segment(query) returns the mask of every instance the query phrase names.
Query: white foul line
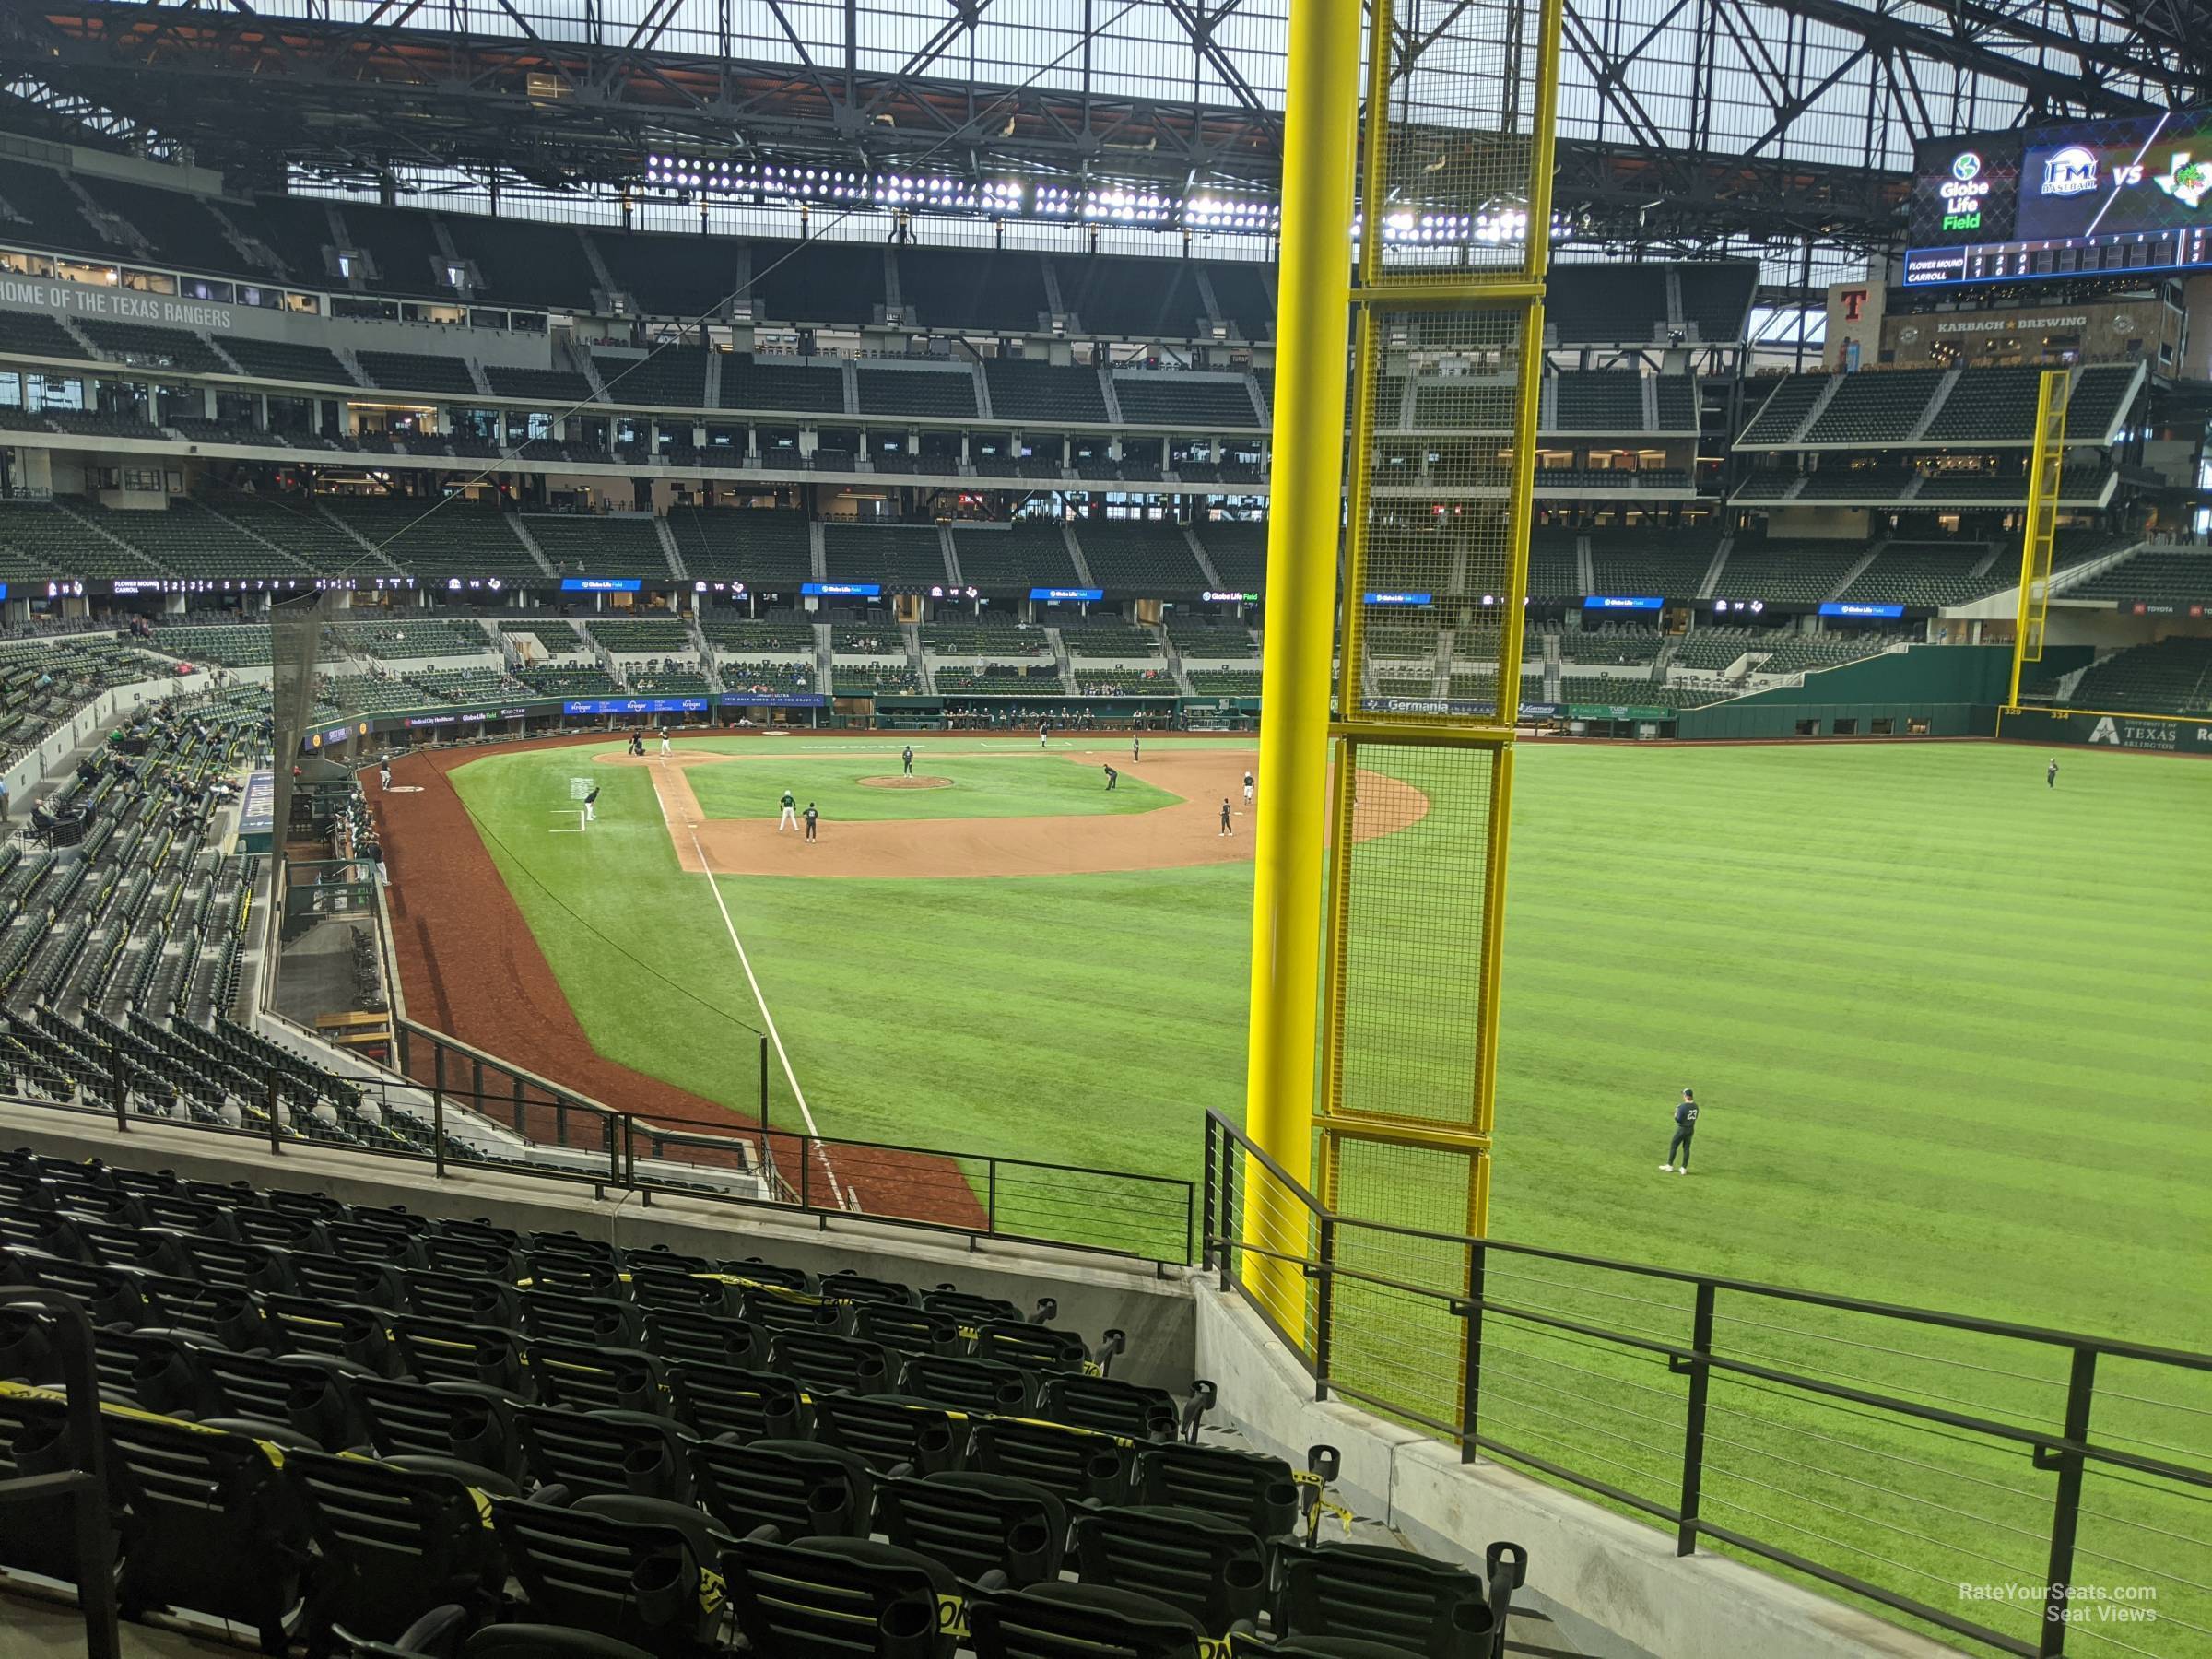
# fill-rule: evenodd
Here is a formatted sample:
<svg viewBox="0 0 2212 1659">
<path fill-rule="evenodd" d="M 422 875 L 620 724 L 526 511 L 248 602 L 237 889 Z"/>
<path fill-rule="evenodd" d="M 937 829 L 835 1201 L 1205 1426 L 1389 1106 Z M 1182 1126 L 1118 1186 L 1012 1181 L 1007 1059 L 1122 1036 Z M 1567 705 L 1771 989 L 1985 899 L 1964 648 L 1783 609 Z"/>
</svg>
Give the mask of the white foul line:
<svg viewBox="0 0 2212 1659">
<path fill-rule="evenodd" d="M 806 1100 L 785 1047 L 715 878 L 696 833 L 696 827 L 687 820 L 686 829 L 753 994 L 791 1091 L 800 1112 L 815 1155 L 819 1156 L 830 1182 L 831 1194 L 844 1208 L 844 1200 L 826 1148 L 822 1147 L 818 1127 Z M 666 799 L 659 788 L 656 771 L 655 794 L 665 821 L 671 822 Z"/>
</svg>

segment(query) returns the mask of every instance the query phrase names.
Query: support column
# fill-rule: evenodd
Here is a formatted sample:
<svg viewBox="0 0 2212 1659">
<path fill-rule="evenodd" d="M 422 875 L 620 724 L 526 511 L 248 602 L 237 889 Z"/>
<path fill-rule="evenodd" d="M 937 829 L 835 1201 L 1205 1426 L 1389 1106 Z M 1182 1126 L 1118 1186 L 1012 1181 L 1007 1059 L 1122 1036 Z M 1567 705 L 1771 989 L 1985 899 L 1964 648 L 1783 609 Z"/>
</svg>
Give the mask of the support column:
<svg viewBox="0 0 2212 1659">
<path fill-rule="evenodd" d="M 1354 174 L 1360 75 L 1360 0 L 1301 0 L 1290 12 L 1286 91 L 1277 371 L 1271 448 L 1274 461 L 1256 818 L 1246 1121 L 1251 1137 L 1300 1184 L 1310 1182 L 1332 661 L 1337 581 Z M 1257 1170 L 1246 1172 L 1243 1226 L 1246 1241 L 1293 1253 L 1305 1248 L 1305 1221 L 1266 1203 L 1277 1185 Z M 1284 1330 L 1298 1337 L 1304 1329 L 1304 1281 L 1294 1265 L 1279 1273 L 1260 1267 L 1247 1273 Z"/>
</svg>

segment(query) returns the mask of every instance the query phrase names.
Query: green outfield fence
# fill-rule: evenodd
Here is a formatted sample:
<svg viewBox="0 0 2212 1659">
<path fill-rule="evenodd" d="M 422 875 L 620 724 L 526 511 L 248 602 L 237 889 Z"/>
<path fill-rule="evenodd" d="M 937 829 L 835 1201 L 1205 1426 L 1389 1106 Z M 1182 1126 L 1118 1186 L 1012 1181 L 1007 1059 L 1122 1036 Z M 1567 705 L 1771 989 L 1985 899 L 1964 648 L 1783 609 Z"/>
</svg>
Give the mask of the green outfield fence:
<svg viewBox="0 0 2212 1659">
<path fill-rule="evenodd" d="M 1670 1531 L 1683 1557 L 1709 1548 L 1751 1559 L 2006 1655 L 2212 1653 L 2212 1355 L 1371 1222 L 1332 1212 L 1218 1112 L 1207 1113 L 1202 1233 L 1205 1262 L 1304 1362 L 1319 1400 L 1335 1395 L 1458 1445 L 1463 1463 L 1493 1460 Z M 1291 1331 L 1246 1287 L 1261 1262 L 1287 1263 L 1305 1278 L 1304 1315 Z"/>
</svg>

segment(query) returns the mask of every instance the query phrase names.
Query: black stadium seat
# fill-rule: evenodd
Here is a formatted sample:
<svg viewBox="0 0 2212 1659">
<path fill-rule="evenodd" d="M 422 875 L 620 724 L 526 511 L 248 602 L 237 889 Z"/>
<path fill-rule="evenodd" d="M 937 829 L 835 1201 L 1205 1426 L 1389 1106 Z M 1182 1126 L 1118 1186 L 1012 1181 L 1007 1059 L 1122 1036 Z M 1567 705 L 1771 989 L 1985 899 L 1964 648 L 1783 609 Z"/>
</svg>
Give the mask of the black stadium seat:
<svg viewBox="0 0 2212 1659">
<path fill-rule="evenodd" d="M 754 1653 L 783 1659 L 949 1659 L 958 1645 L 958 1632 L 941 1615 L 941 1606 L 958 1592 L 954 1575 L 946 1566 L 916 1552 L 864 1539 L 811 1537 L 786 1544 L 748 1537 L 726 1553 L 731 1597 L 739 1628 Z"/>
<path fill-rule="evenodd" d="M 971 1634 L 977 1659 L 1200 1659 L 1201 1653 L 1218 1653 L 1196 1620 L 1168 1603 L 1142 1594 L 1094 1585 L 1051 1583 L 982 1596 L 969 1605 Z"/>
<path fill-rule="evenodd" d="M 1427 1659 L 1488 1659 L 1502 1622 L 1491 1607 L 1490 1590 L 1483 1576 L 1394 1547 L 1332 1542 L 1278 1553 L 1276 1628 L 1296 1637 L 1373 1639 Z"/>
<path fill-rule="evenodd" d="M 1060 1571 L 1068 1527 L 1067 1509 L 1058 1497 L 1040 1486 L 1012 1477 L 948 1470 L 923 1477 L 888 1480 L 877 1490 L 877 1524 L 890 1543 L 932 1557 L 971 1582 L 995 1571 L 1015 1587 L 1054 1579 Z"/>
<path fill-rule="evenodd" d="M 761 1526 L 773 1526 L 781 1536 L 866 1536 L 872 1512 L 873 1479 L 864 1461 L 855 1454 L 801 1440 L 762 1440 L 744 1444 L 718 1441 L 695 1443 L 690 1449 L 691 1467 L 700 1507 L 735 1533 L 747 1534 Z"/>
<path fill-rule="evenodd" d="M 1194 1618 L 1212 1635 L 1226 1636 L 1237 1622 L 1256 1618 L 1264 1606 L 1269 1582 L 1268 1550 L 1262 1539 L 1249 1529 L 1216 1514 L 1169 1506 L 1128 1506 L 1081 1512 L 1072 1521 L 1069 1550 L 1080 1583 L 1138 1591 L 1172 1605 Z"/>
<path fill-rule="evenodd" d="M 713 1652 L 724 1612 L 717 1565 L 728 1542 L 700 1512 L 680 1504 L 622 1497 L 582 1498 L 571 1506 L 500 1499 L 491 1504 L 493 1526 L 531 1612 L 544 1621 L 598 1632 L 665 1659 L 686 1659 Z"/>
</svg>

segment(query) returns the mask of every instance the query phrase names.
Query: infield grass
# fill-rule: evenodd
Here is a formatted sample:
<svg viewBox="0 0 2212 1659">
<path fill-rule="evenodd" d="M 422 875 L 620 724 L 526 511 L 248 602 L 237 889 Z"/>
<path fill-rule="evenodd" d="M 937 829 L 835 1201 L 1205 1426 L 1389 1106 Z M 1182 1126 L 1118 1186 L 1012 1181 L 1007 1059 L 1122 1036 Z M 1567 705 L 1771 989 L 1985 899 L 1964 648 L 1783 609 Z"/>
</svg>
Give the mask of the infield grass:
<svg viewBox="0 0 2212 1659">
<path fill-rule="evenodd" d="M 1515 794 L 1492 1233 L 1516 1241 L 2194 1348 L 2212 1347 L 2212 766 L 2073 748 L 2049 791 L 2041 750 L 2007 746 L 1836 746 L 1682 749 L 1524 746 Z M 1195 1176 L 1200 1108 L 1241 1109 L 1250 867 L 1230 865 L 1121 876 L 921 881 L 721 878 L 721 888 L 824 1134 Z M 547 835 L 576 750 L 488 758 L 453 774 L 586 1030 L 605 1054 L 749 1112 L 759 1016 L 704 879 L 679 874 L 645 771 L 608 768 L 592 836 Z M 1710 1515 L 1945 1606 L 1960 1584 L 2040 1577 L 2051 1481 L 2026 1459 L 1732 1384 L 1716 1386 Z M 1498 1437 L 1669 1502 L 1679 1456 L 1679 1378 L 1525 1332 L 1500 1347 L 1484 1418 Z M 1900 1351 L 1894 1325 L 1744 1302 L 1723 1315 L 1735 1350 L 1960 1409 L 2049 1425 L 2064 1402 L 2064 1354 L 1937 1333 Z M 2156 1653 L 2202 1652 L 2204 1506 L 2154 1498 L 2093 1476 L 2083 1578 L 2162 1584 L 2171 1619 L 2127 1637 Z M 918 740 L 918 771 L 974 769 L 975 793 L 857 788 L 853 778 L 897 769 L 897 751 L 811 760 L 877 818 L 977 806 L 999 770 L 1060 785 L 1020 745 Z M 2146 1368 L 2107 1365 L 2097 1421 L 2136 1449 L 2206 1454 L 2212 1394 Z M 1688 1298 L 1659 1285 L 1641 1308 L 1565 1270 L 1518 1288 L 1527 1305 L 1685 1341 Z M 1405 1402 L 1449 1402 L 1436 1357 L 1456 1346 L 1410 1307 L 1359 1358 Z M 1690 1177 L 1660 1174 L 1673 1100 L 1685 1084 L 1705 1103 Z M 1457 1194 L 1377 1193 L 1400 1217 L 1450 1226 Z M 2033 1610 L 1959 1604 L 1962 1613 L 2033 1635 Z M 1407 834 L 1448 836 L 1464 828 L 1443 810 Z M 692 771 L 703 804 L 710 782 L 750 765 Z M 1074 765 L 1092 811 L 1111 798 Z"/>
</svg>

